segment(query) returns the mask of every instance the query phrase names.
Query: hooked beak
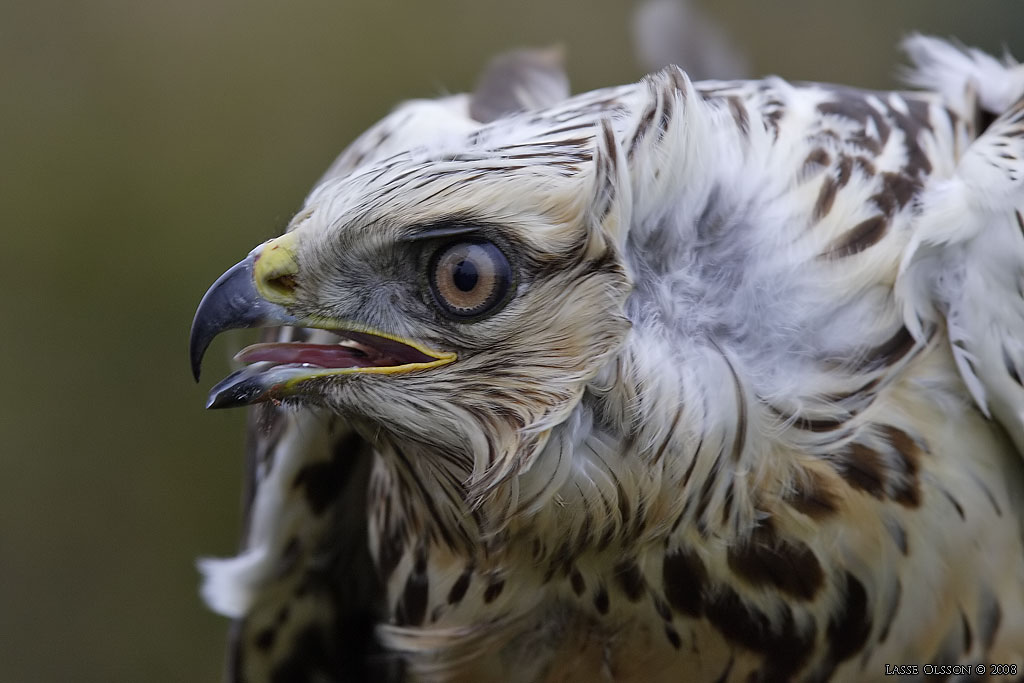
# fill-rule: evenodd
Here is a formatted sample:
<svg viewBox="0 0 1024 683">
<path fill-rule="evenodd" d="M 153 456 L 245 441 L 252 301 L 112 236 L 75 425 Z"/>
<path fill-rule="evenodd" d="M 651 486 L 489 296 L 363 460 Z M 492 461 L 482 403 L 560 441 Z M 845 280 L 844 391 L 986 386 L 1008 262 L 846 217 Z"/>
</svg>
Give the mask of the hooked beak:
<svg viewBox="0 0 1024 683">
<path fill-rule="evenodd" d="M 287 313 L 283 306 L 268 301 L 259 295 L 254 285 L 253 275 L 254 257 L 252 253 L 247 258 L 232 267 L 217 279 L 203 297 L 194 317 L 190 335 L 190 359 L 193 376 L 198 383 L 200 377 L 202 360 L 211 342 L 217 335 L 226 330 L 280 325 L 291 325 L 297 322 L 296 318 Z"/>
<path fill-rule="evenodd" d="M 318 344 L 287 342 L 255 344 L 242 350 L 235 359 L 253 364 L 230 375 L 211 390 L 207 408 L 223 408 L 281 399 L 303 393 L 299 386 L 308 380 L 343 374 L 396 374 L 446 365 L 456 359 L 455 353 L 434 351 L 416 343 L 351 322 L 319 317 L 297 317 L 288 310 L 296 301 L 296 289 L 300 271 L 296 256 L 298 236 L 293 232 L 264 243 L 217 279 L 201 300 L 192 324 L 189 354 L 193 375 L 198 382 L 203 357 L 213 338 L 225 330 L 258 327 L 296 326 L 328 330 L 340 336 L 338 343 Z"/>
</svg>

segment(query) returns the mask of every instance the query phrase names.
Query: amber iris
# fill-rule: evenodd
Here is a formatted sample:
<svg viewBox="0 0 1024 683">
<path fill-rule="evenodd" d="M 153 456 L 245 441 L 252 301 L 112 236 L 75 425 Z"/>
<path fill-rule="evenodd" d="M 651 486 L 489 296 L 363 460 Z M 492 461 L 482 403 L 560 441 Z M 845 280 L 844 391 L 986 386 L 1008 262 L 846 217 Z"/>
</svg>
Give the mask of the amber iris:
<svg viewBox="0 0 1024 683">
<path fill-rule="evenodd" d="M 430 269 L 430 282 L 432 291 L 437 302 L 446 313 L 457 318 L 473 318 L 491 312 L 504 302 L 509 289 L 512 277 L 510 265 L 503 253 L 492 242 L 461 242 L 443 246 L 433 258 Z"/>
</svg>

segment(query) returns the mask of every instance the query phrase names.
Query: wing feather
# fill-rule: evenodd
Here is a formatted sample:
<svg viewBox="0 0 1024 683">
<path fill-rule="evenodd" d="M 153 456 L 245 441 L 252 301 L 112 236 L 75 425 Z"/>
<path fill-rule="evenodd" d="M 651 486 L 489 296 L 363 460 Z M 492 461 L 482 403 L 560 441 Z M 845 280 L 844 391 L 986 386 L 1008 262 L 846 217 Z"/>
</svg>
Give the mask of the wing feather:
<svg viewBox="0 0 1024 683">
<path fill-rule="evenodd" d="M 1000 422 L 1024 455 L 1024 227 L 1024 96 L 1024 67 L 1008 62 L 1003 64 L 972 52 L 959 53 L 946 43 L 934 45 L 926 38 L 913 43 L 925 67 L 917 81 L 940 78 L 936 64 L 946 65 L 948 79 L 969 91 L 965 94 L 940 83 L 930 84 L 960 107 L 976 97 L 979 121 L 996 118 L 965 150 L 951 177 L 931 182 L 920 199 L 921 214 L 903 258 L 897 287 L 908 328 L 918 334 L 926 322 L 944 318 L 958 369 L 980 411 Z M 1009 100 L 1008 84 L 1016 84 L 1015 100 Z"/>
</svg>

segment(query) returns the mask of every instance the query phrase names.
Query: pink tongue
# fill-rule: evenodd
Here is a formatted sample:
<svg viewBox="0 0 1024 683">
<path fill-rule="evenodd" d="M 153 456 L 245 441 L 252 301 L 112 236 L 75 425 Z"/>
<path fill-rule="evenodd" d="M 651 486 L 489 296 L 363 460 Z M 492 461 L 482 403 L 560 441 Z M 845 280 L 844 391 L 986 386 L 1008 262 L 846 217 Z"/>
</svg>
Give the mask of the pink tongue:
<svg viewBox="0 0 1024 683">
<path fill-rule="evenodd" d="M 359 349 L 333 344 L 283 343 L 259 343 L 247 347 L 237 354 L 236 359 L 243 362 L 271 361 L 277 363 L 304 363 L 326 368 L 336 368 L 385 366 L 399 364 L 396 360 L 378 352 L 373 349 L 367 349 L 368 353 Z"/>
</svg>

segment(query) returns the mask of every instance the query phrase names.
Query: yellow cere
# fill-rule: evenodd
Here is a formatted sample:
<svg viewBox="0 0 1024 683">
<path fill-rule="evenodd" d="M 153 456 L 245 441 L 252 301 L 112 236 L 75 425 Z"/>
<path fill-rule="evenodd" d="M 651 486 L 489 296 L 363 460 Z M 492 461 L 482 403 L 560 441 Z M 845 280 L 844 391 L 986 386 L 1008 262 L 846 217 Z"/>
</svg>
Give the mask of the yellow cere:
<svg viewBox="0 0 1024 683">
<path fill-rule="evenodd" d="M 293 279 L 299 272 L 299 266 L 295 256 L 299 238 L 296 232 L 291 232 L 265 242 L 256 258 L 253 268 L 254 284 L 261 296 L 268 301 L 279 304 L 287 304 L 293 302 Z"/>
</svg>

